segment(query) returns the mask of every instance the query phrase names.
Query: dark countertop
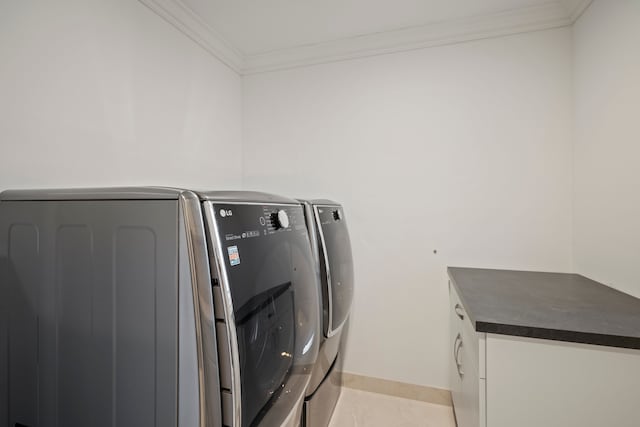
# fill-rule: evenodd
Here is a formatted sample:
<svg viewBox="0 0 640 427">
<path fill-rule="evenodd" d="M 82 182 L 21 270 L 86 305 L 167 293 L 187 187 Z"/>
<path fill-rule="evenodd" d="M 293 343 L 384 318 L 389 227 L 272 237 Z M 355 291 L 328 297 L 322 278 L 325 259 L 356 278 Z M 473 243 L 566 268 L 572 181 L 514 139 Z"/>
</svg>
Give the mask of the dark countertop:
<svg viewBox="0 0 640 427">
<path fill-rule="evenodd" d="M 532 272 L 449 267 L 448 274 L 476 331 L 482 332 L 635 349 L 640 349 L 640 299 L 631 296 L 577 274 Z"/>
</svg>

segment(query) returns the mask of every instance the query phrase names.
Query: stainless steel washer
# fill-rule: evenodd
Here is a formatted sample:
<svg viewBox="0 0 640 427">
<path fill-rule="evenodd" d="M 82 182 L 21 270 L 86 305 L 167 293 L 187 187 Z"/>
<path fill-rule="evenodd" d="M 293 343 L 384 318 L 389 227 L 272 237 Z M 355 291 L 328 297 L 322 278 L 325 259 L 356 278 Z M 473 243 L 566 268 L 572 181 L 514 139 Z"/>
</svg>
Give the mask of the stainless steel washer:
<svg viewBox="0 0 640 427">
<path fill-rule="evenodd" d="M 301 204 L 294 200 L 261 193 L 233 192 L 197 192 L 175 189 L 145 188 L 11 191 L 0 194 L 0 425 L 17 426 L 163 426 L 197 427 L 297 426 L 319 343 L 319 303 L 316 269 Z"/>
</svg>

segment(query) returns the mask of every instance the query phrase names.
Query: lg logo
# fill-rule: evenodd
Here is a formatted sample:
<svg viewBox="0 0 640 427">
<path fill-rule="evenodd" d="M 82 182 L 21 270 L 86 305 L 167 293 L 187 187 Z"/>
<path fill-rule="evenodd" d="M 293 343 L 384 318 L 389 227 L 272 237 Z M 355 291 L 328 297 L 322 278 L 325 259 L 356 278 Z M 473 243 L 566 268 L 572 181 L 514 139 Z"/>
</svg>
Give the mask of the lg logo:
<svg viewBox="0 0 640 427">
<path fill-rule="evenodd" d="M 219 213 L 222 218 L 226 217 L 230 217 L 233 215 L 232 210 L 230 210 L 220 209 Z"/>
</svg>

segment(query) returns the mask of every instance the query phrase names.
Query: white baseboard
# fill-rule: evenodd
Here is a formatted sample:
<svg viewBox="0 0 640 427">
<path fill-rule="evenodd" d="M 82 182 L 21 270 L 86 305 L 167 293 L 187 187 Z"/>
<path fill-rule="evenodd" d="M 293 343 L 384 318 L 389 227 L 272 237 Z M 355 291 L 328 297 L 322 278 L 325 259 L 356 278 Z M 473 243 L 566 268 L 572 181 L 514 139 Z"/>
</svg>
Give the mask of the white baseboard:
<svg viewBox="0 0 640 427">
<path fill-rule="evenodd" d="M 451 394 L 449 390 L 400 382 L 348 373 L 343 373 L 343 386 L 349 388 L 372 392 L 430 403 L 448 406 L 452 406 Z"/>
</svg>

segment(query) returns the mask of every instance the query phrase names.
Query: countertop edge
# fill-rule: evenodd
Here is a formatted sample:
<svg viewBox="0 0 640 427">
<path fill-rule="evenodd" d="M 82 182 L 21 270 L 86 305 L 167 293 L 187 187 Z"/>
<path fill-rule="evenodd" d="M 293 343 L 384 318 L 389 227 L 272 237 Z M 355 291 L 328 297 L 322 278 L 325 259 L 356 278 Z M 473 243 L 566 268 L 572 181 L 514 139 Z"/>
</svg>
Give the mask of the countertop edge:
<svg viewBox="0 0 640 427">
<path fill-rule="evenodd" d="M 551 329 L 518 325 L 504 324 L 489 322 L 478 321 L 474 323 L 474 328 L 476 332 L 518 337 L 542 339 L 562 342 L 583 344 L 626 349 L 640 350 L 640 339 L 633 337 L 610 335 L 567 330 Z"/>
</svg>

